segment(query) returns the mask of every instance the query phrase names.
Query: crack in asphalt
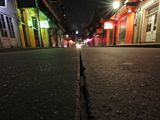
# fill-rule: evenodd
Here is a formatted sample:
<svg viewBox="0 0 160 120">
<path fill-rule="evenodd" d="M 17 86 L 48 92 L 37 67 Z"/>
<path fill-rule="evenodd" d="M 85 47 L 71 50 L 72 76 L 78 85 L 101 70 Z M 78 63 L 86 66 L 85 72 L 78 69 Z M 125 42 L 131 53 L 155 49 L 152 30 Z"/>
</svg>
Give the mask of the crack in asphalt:
<svg viewBox="0 0 160 120">
<path fill-rule="evenodd" d="M 81 108 L 80 113 L 80 120 L 90 120 L 90 116 L 89 103 L 88 94 L 87 85 L 85 77 L 85 72 L 84 74 L 85 68 L 83 65 L 83 61 L 82 58 L 81 51 L 79 51 L 80 53 L 80 104 Z"/>
</svg>

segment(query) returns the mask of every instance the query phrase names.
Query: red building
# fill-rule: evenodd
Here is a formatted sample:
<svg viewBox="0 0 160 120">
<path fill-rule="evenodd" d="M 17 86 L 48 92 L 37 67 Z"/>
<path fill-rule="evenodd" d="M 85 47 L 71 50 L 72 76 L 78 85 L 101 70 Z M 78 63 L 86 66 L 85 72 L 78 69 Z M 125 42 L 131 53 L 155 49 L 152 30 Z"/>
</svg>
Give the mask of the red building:
<svg viewBox="0 0 160 120">
<path fill-rule="evenodd" d="M 109 45 L 113 45 L 116 41 L 116 44 L 131 44 L 133 43 L 134 35 L 134 28 L 135 18 L 137 7 L 137 0 L 128 0 L 128 2 L 117 11 L 110 19 L 106 21 L 107 25 L 104 25 L 104 26 L 106 30 L 106 44 Z M 130 4 L 127 4 L 128 3 Z"/>
</svg>

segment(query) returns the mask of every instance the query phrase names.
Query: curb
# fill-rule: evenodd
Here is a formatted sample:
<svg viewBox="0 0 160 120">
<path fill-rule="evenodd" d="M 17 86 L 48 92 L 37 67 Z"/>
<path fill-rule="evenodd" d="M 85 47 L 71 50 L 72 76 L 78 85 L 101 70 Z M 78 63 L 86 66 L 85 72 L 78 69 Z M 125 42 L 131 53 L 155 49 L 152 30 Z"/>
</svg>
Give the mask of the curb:
<svg viewBox="0 0 160 120">
<path fill-rule="evenodd" d="M 23 51 L 36 50 L 43 49 L 47 49 L 45 48 L 0 48 L 0 53 L 3 52 L 10 52 Z"/>
<path fill-rule="evenodd" d="M 45 49 L 57 49 L 61 47 L 53 47 L 55 48 L 49 47 L 45 48 L 41 47 L 37 48 L 0 48 L 0 53 L 5 52 L 11 52 L 24 51 L 36 50 Z"/>
<path fill-rule="evenodd" d="M 109 46 L 106 47 L 138 47 L 151 48 L 160 48 L 160 44 L 146 45 L 147 44 L 141 45 L 136 45 L 132 44 L 134 45 L 123 45 Z"/>
<path fill-rule="evenodd" d="M 136 47 L 139 48 L 137 47 L 142 48 L 160 48 L 160 44 L 130 44 L 126 45 L 128 44 L 124 45 L 120 45 L 116 44 L 118 45 L 113 46 L 115 45 L 100 46 L 90 46 L 92 47 L 96 47 L 94 48 L 99 47 Z"/>
</svg>

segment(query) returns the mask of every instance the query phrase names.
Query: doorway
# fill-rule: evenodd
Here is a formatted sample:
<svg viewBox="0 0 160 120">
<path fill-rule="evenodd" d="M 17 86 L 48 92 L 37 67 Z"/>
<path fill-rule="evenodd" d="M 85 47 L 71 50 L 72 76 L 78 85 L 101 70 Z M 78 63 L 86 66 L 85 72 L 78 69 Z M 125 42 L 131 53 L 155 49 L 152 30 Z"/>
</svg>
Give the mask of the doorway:
<svg viewBox="0 0 160 120">
<path fill-rule="evenodd" d="M 120 30 L 119 36 L 119 40 L 120 44 L 121 44 L 125 43 L 126 31 L 126 25 L 127 17 L 123 18 L 122 19 L 120 22 L 120 26 L 119 30 L 120 28 L 119 32 Z"/>
<path fill-rule="evenodd" d="M 27 38 L 26 28 L 24 24 L 22 24 L 23 33 L 24 37 L 24 40 L 26 47 L 30 47 L 28 43 Z"/>
<path fill-rule="evenodd" d="M 38 30 L 34 29 L 34 31 L 35 43 L 36 47 L 40 47 L 39 40 Z"/>
<path fill-rule="evenodd" d="M 157 23 L 158 8 L 158 7 L 159 6 L 155 7 L 151 9 L 150 9 L 147 11 L 148 13 L 146 17 L 146 37 L 145 42 L 155 42 L 156 41 L 156 37 Z"/>
<path fill-rule="evenodd" d="M 32 17 L 32 22 L 34 31 L 35 43 L 36 47 L 40 47 L 39 38 L 38 24 L 37 18 L 36 17 Z"/>
<path fill-rule="evenodd" d="M 113 45 L 113 29 L 109 29 L 109 45 Z"/>
</svg>

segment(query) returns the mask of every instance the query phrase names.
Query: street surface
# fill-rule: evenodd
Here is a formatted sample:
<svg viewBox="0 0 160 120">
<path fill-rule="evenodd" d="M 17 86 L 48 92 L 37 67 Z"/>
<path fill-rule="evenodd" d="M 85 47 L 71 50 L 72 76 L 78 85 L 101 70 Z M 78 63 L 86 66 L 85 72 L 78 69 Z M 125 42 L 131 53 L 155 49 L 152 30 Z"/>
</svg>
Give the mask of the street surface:
<svg viewBox="0 0 160 120">
<path fill-rule="evenodd" d="M 62 49 L 45 49 L 28 51 L 8 52 L 0 53 L 0 120 L 75 120 L 76 108 L 76 97 L 77 87 L 79 59 L 78 53 L 76 49 Z"/>
<path fill-rule="evenodd" d="M 83 66 L 86 68 L 84 76 L 86 82 L 88 98 L 89 110 L 89 119 L 92 120 L 160 120 L 160 49 L 152 48 L 83 48 L 81 54 L 82 52 Z"/>
<path fill-rule="evenodd" d="M 154 48 L 82 48 L 81 53 L 81 57 L 76 49 L 64 49 L 60 48 L 58 49 L 45 49 L 9 52 L 1 52 L 0 55 L 0 120 L 79 120 L 78 115 L 80 111 L 76 108 L 81 104 L 81 120 L 88 120 L 87 117 L 91 120 L 160 120 L 160 49 Z M 81 98 L 79 98 L 78 93 L 79 92 L 78 87 L 79 73 L 81 76 Z M 82 101 L 77 102 L 77 98 Z M 78 67 L 81 66 L 81 69 Z"/>
</svg>

